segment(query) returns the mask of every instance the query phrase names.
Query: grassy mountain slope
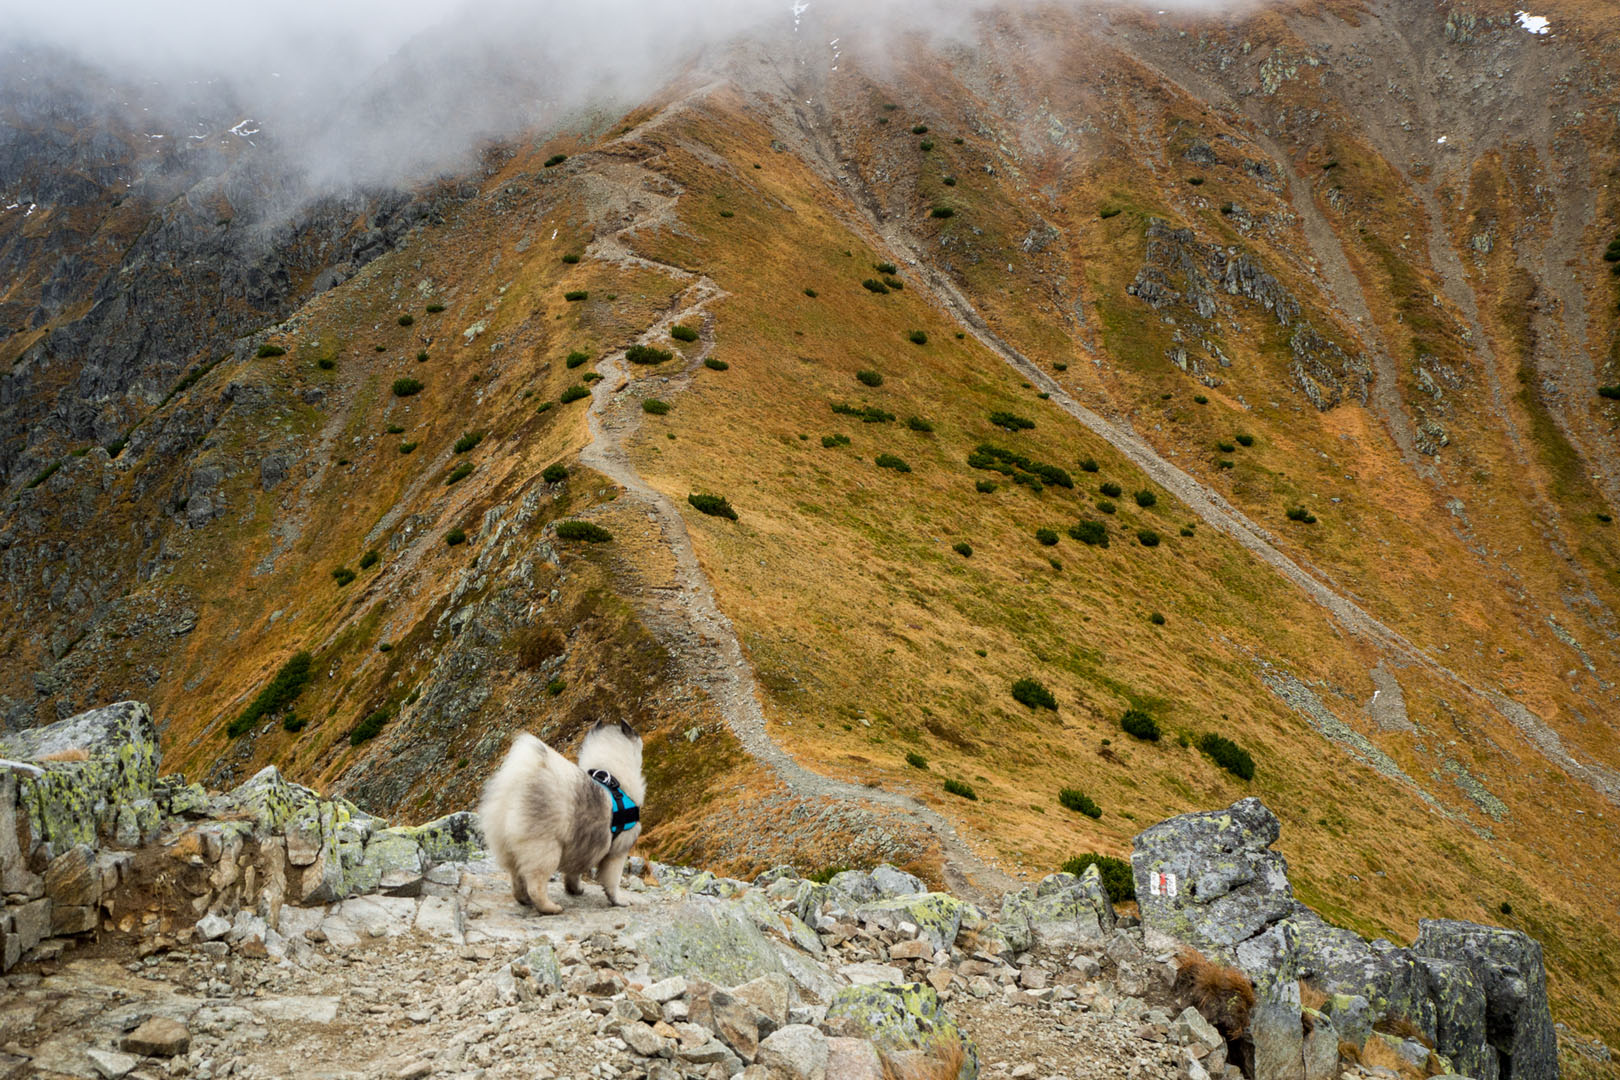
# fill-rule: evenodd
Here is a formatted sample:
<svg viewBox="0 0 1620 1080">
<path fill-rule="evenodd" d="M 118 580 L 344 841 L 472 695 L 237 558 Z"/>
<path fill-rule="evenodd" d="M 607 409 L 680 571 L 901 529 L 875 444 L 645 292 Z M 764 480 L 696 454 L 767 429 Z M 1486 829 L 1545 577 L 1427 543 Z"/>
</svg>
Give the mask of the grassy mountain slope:
<svg viewBox="0 0 1620 1080">
<path fill-rule="evenodd" d="M 267 764 L 417 818 L 468 804 L 516 727 L 568 744 L 594 715 L 627 715 L 649 732 L 652 850 L 745 869 L 788 858 L 810 867 L 888 856 L 940 874 L 939 839 L 891 808 L 810 798 L 747 756 L 710 671 L 726 628 L 681 622 L 680 544 L 640 499 L 578 461 L 582 449 L 615 455 L 674 507 L 757 681 L 766 731 L 804 767 L 881 792 L 909 792 L 950 819 L 973 849 L 1014 871 L 1037 873 L 1084 849 L 1126 854 L 1131 834 L 1163 816 L 1258 794 L 1280 815 L 1295 888 L 1330 919 L 1406 939 L 1424 915 L 1517 925 L 1545 942 L 1557 1017 L 1612 1041 L 1619 1031 L 1612 851 L 1615 550 L 1609 440 L 1616 286 L 1601 256 L 1617 225 L 1604 188 L 1614 150 L 1598 119 L 1615 94 L 1601 61 L 1616 29 L 1572 1 L 1549 8 L 1558 36 L 1544 41 L 1468 5 L 1294 5 L 1207 23 L 1119 11 L 1004 13 L 975 26 L 970 44 L 886 40 L 887 63 L 862 55 L 859 28 L 832 27 L 791 54 L 738 46 L 608 128 L 492 150 L 470 199 L 232 353 L 152 415 L 116 461 L 95 447 L 14 496 L 6 521 L 6 694 L 64 708 L 120 693 L 147 696 L 166 719 L 167 762 L 223 781 Z M 1394 650 L 1332 615 L 1006 362 L 1013 351 L 1245 514 L 1277 549 L 1410 643 Z M 228 725 L 298 649 L 312 652 L 314 677 L 290 707 L 229 736 Z M 1251 782 L 1222 771 L 1197 745 L 1211 733 L 1253 754 Z M 89 574 L 118 598 L 64 619 L 62 602 Z M 558 539 L 553 523 L 581 518 L 610 530 L 609 543 Z M 1029 677 L 1051 690 L 1056 709 L 1020 704 L 1011 687 Z M 1060 788 L 1083 789 L 1103 810 L 1095 820 L 1059 805 Z M 599 367 L 609 373 L 593 397 L 562 404 L 563 392 Z M 1156 743 L 1120 730 L 1128 708 L 1157 719 Z M 692 493 L 726 496 L 737 520 L 699 513 Z M 660 364 L 622 362 L 634 343 L 670 351 Z M 1100 522 L 1107 547 L 1070 537 L 1083 521 Z"/>
</svg>

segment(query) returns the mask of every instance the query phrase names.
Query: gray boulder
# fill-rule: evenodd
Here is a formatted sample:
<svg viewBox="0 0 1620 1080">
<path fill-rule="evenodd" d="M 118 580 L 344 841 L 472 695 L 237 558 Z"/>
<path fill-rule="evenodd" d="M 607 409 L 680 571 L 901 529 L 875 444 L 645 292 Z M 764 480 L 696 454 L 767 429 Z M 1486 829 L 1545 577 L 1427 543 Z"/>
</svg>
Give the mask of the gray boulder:
<svg viewBox="0 0 1620 1080">
<path fill-rule="evenodd" d="M 824 1026 L 831 1035 L 867 1039 L 875 1046 L 886 1067 L 885 1073 L 937 1075 L 937 1062 L 961 1060 L 954 1080 L 977 1080 L 979 1067 L 977 1051 L 971 1040 L 946 1013 L 935 990 L 924 984 L 878 984 L 843 988 L 830 1000 Z M 926 1069 L 929 1063 L 936 1064 L 933 1070 Z"/>
<path fill-rule="evenodd" d="M 1280 822 L 1257 798 L 1248 798 L 1225 810 L 1182 815 L 1157 824 L 1135 836 L 1132 865 L 1140 916 L 1150 948 L 1161 949 L 1181 942 L 1227 962 L 1235 960 L 1235 946 L 1296 911 L 1284 857 L 1270 848 L 1280 833 Z"/>
<path fill-rule="evenodd" d="M 1098 940 L 1114 928 L 1116 919 L 1097 867 L 1092 864 L 1080 878 L 1066 873 L 1050 874 L 1035 885 L 1006 896 L 1003 901 L 1001 915 L 994 928 L 1010 949 L 1019 952 L 1035 946 L 1070 947 L 1084 941 Z"/>
<path fill-rule="evenodd" d="M 1516 1080 L 1555 1080 L 1559 1075 L 1556 1034 L 1550 1016 L 1541 945 L 1521 932 L 1453 920 L 1421 920 L 1419 935 L 1411 950 L 1419 956 L 1451 961 L 1470 969 L 1485 997 L 1485 1039 L 1499 1061 L 1499 1075 L 1510 1075 Z M 1439 1045 L 1440 1053 L 1455 1060 L 1462 1056 L 1457 1049 Z"/>
</svg>

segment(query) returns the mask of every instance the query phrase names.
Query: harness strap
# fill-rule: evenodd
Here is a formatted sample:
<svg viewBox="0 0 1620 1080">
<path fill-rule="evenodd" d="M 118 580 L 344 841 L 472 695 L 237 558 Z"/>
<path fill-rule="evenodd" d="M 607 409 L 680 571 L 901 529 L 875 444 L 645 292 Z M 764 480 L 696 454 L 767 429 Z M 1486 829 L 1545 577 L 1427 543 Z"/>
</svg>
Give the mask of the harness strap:
<svg viewBox="0 0 1620 1080">
<path fill-rule="evenodd" d="M 587 772 L 589 776 L 607 790 L 612 799 L 611 836 L 615 837 L 639 824 L 639 808 L 633 799 L 625 792 L 617 779 L 605 770 L 598 769 Z"/>
</svg>

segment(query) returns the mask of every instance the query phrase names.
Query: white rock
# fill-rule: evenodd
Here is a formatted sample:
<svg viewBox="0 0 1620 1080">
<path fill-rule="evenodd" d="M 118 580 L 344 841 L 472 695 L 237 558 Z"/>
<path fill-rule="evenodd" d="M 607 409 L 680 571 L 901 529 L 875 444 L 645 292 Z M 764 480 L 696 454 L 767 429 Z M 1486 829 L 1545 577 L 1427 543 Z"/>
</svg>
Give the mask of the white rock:
<svg viewBox="0 0 1620 1080">
<path fill-rule="evenodd" d="M 827 1080 L 828 1050 L 827 1037 L 810 1025 L 787 1025 L 767 1036 L 759 1045 L 757 1059 L 773 1076 L 786 1080 Z"/>
<path fill-rule="evenodd" d="M 323 919 L 318 927 L 331 945 L 341 949 L 347 949 L 358 945 L 361 939 L 350 924 L 340 916 L 332 915 Z"/>
<path fill-rule="evenodd" d="M 139 1058 L 130 1054 L 87 1048 L 86 1053 L 96 1073 L 107 1080 L 119 1080 L 138 1066 L 140 1062 Z"/>
<path fill-rule="evenodd" d="M 417 930 L 432 936 L 448 939 L 458 944 L 465 943 L 465 924 L 460 899 L 430 896 L 423 899 L 417 912 L 414 925 Z"/>
<path fill-rule="evenodd" d="M 839 970 L 851 983 L 857 985 L 870 985 L 878 983 L 900 983 L 905 981 L 903 972 L 895 966 L 872 962 L 862 962 L 844 966 Z"/>
<path fill-rule="evenodd" d="M 277 998 L 246 999 L 252 1012 L 264 1019 L 305 1024 L 331 1024 L 336 1018 L 340 1000 L 334 996 L 316 996 L 297 995 Z"/>
<path fill-rule="evenodd" d="M 208 914 L 198 921 L 195 928 L 198 936 L 205 941 L 212 941 L 221 938 L 233 928 L 231 922 L 219 914 Z"/>
<path fill-rule="evenodd" d="M 649 985 L 643 992 L 644 996 L 661 1005 L 674 999 L 683 997 L 687 994 L 689 987 L 686 979 L 682 976 L 677 975 Z"/>
</svg>

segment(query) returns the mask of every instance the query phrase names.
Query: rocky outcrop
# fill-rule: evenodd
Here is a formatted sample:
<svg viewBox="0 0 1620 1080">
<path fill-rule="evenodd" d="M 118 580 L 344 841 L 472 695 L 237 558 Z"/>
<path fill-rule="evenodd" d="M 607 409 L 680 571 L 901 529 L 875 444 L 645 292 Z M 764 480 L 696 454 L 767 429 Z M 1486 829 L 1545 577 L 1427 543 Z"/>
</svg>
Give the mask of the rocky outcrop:
<svg viewBox="0 0 1620 1080">
<path fill-rule="evenodd" d="M 1182 815 L 1154 826 L 1135 837 L 1132 862 L 1145 939 L 1151 947 L 1191 946 L 1250 975 L 1258 998 L 1251 1020 L 1256 1076 L 1295 1080 L 1319 1073 L 1327 1055 L 1314 1029 L 1326 1023 L 1337 1039 L 1363 1044 L 1385 1025 L 1418 1030 L 1423 1040 L 1393 1040 L 1418 1068 L 1429 1065 L 1429 1046 L 1439 1058 L 1432 1064 L 1482 1080 L 1557 1077 L 1557 1047 L 1546 995 L 1540 944 L 1517 931 L 1448 920 L 1424 920 L 1417 941 L 1407 949 L 1383 940 L 1368 942 L 1353 932 L 1329 924 L 1294 898 L 1283 857 L 1270 848 L 1280 834 L 1280 822 L 1258 799 L 1249 798 L 1221 811 Z M 1329 996 L 1322 1010 L 1308 1019 L 1301 1014 L 1300 980 Z"/>
<path fill-rule="evenodd" d="M 419 826 L 391 828 L 342 798 L 326 798 L 284 779 L 270 766 L 229 792 L 213 795 L 177 776 L 158 777 L 160 761 L 156 729 L 148 706 L 130 700 L 0 739 L 0 829 L 0 960 L 6 970 L 38 948 L 59 949 L 49 939 L 104 931 L 142 934 L 154 947 L 173 942 L 204 918 L 231 920 L 243 909 L 273 927 L 284 904 L 320 904 L 366 893 L 415 898 L 430 891 L 437 865 L 472 857 L 483 845 L 475 814 L 459 813 Z"/>
<path fill-rule="evenodd" d="M 1202 242 L 1192 229 L 1178 229 L 1155 217 L 1147 224 L 1144 263 L 1126 291 L 1158 311 L 1177 310 L 1178 327 L 1168 359 L 1210 387 L 1220 382 L 1208 373 L 1212 365 L 1226 368 L 1231 362 L 1218 345 L 1220 313 L 1231 308 L 1220 296 L 1241 297 L 1261 307 L 1280 327 L 1291 329 L 1289 379 L 1317 410 L 1328 411 L 1350 396 L 1366 404 L 1372 374 L 1370 365 L 1361 356 L 1353 356 L 1313 327 L 1303 316 L 1300 301 L 1253 255 L 1237 248 Z"/>
</svg>

